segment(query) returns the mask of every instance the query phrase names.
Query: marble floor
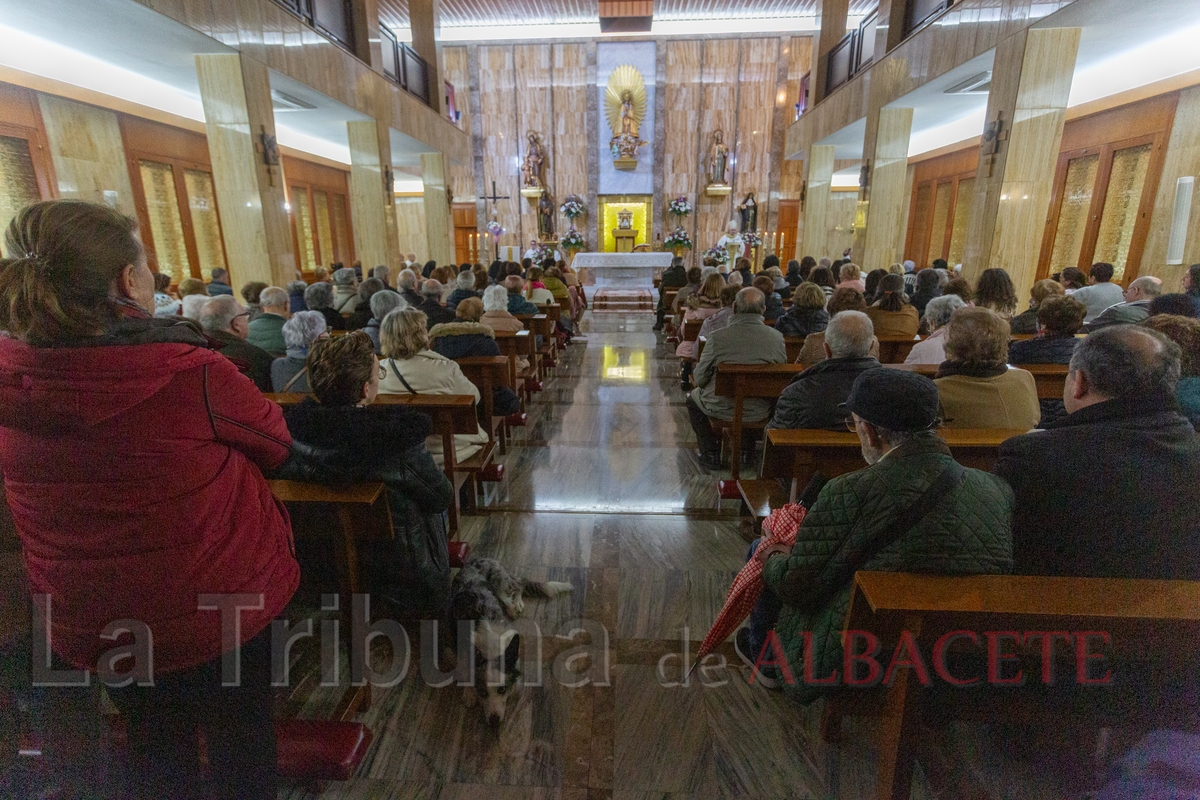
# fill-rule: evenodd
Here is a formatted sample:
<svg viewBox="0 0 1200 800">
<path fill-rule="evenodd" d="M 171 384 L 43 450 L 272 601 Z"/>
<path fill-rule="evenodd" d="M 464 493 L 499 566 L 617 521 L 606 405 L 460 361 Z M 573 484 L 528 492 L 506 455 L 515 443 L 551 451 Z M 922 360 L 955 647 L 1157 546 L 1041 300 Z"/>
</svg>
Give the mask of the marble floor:
<svg viewBox="0 0 1200 800">
<path fill-rule="evenodd" d="M 700 467 L 671 350 L 651 329 L 652 313 L 586 314 L 581 326 L 586 340 L 571 344 L 529 410 L 529 423 L 505 456 L 506 475 L 485 515 L 467 518 L 461 535 L 478 554 L 497 558 L 518 575 L 572 583 L 572 595 L 535 605 L 527 615 L 544 634 L 540 658 L 525 642 L 524 678 L 535 683 L 538 661 L 544 666 L 541 686 L 525 685 L 508 700 L 508 715 L 498 733 L 488 728 L 479 709 L 465 707 L 460 688 L 430 688 L 414 668 L 396 687 L 376 690 L 373 705 L 359 718 L 375 731 L 372 746 L 355 780 L 325 787 L 320 798 L 439 798 L 614 800 L 753 798 L 860 798 L 874 793 L 870 733 L 854 728 L 839 747 L 826 746 L 817 734 L 820 707 L 800 708 L 780 694 L 747 684 L 748 674 L 727 642 L 718 650 L 717 666 L 683 684 L 689 658 L 704 637 L 746 552 L 734 503 L 717 504 L 716 476 Z M 987 789 L 983 797 L 1062 797 L 1058 787 L 1036 792 L 1038 764 L 999 767 L 977 743 L 977 730 L 941 735 L 975 754 L 954 768 L 953 782 Z M 293 693 L 291 713 L 307 716 L 327 715 L 336 701 L 335 691 L 313 687 Z M 914 797 L 935 797 L 920 779 Z M 290 789 L 288 798 L 311 798 L 306 791 Z"/>
</svg>

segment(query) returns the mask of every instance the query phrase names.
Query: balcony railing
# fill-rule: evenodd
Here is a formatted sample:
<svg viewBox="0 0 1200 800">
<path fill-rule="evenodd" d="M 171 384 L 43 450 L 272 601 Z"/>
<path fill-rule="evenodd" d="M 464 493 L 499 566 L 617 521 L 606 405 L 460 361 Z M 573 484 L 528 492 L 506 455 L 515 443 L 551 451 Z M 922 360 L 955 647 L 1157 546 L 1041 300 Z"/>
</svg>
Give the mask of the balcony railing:
<svg viewBox="0 0 1200 800">
<path fill-rule="evenodd" d="M 398 42 L 393 34 L 387 29 L 381 26 L 380 30 L 384 74 L 391 80 L 429 106 L 432 97 L 429 84 L 429 70 L 427 62 L 407 44 Z"/>
<path fill-rule="evenodd" d="M 827 53 L 826 87 L 825 96 L 827 96 L 873 62 L 878 14 L 877 8 L 865 16 L 857 29 L 849 33 Z"/>
<path fill-rule="evenodd" d="M 355 50 L 353 18 L 350 0 L 274 0 L 298 16 L 329 39 L 353 54 Z"/>
</svg>

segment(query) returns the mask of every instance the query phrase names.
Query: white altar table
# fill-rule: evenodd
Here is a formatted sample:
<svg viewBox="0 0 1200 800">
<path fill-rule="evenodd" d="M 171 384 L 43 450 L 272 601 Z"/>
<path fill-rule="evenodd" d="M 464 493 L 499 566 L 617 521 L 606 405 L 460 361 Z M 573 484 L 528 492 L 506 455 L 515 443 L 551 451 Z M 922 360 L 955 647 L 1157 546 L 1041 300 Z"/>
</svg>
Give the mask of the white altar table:
<svg viewBox="0 0 1200 800">
<path fill-rule="evenodd" d="M 620 289 L 652 288 L 654 278 L 670 265 L 673 255 L 669 252 L 642 252 L 638 253 L 578 253 L 571 266 L 578 272 L 581 284 L 598 288 Z"/>
</svg>

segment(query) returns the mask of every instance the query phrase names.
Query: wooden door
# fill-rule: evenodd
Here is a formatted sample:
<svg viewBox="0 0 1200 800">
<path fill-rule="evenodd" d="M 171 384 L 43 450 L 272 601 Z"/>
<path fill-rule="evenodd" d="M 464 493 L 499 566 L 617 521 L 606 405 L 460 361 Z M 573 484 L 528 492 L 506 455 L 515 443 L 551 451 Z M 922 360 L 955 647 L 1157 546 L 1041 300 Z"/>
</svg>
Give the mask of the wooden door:
<svg viewBox="0 0 1200 800">
<path fill-rule="evenodd" d="M 794 257 L 798 239 L 799 227 L 800 200 L 780 200 L 776 225 L 779 236 L 776 253 L 783 263 Z"/>
<path fill-rule="evenodd" d="M 479 256 L 475 249 L 478 245 L 476 213 L 476 205 L 472 203 L 457 203 L 452 205 L 452 213 L 454 225 L 455 247 L 455 257 L 458 264 L 478 261 Z"/>
</svg>

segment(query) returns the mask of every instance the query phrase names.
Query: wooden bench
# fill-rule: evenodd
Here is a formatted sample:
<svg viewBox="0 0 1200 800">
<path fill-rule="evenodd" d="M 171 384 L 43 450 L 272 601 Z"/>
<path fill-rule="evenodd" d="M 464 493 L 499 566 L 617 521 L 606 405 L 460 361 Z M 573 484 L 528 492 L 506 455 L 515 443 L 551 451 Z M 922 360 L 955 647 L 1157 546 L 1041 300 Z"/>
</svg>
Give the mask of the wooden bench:
<svg viewBox="0 0 1200 800">
<path fill-rule="evenodd" d="M 685 320 L 682 330 L 682 342 L 697 342 L 699 338 L 699 333 L 704 320 Z M 683 360 L 695 363 L 698 359 L 698 344 L 697 346 L 697 354 L 691 357 L 684 357 Z"/>
<path fill-rule="evenodd" d="M 521 397 L 523 410 L 528 395 L 533 387 L 528 381 L 536 382 L 536 376 L 534 346 L 534 336 L 529 330 L 523 330 L 518 332 L 506 331 L 495 331 L 495 340 L 502 354 L 509 358 L 510 366 L 511 384 L 518 392 Z M 518 360 L 523 357 L 530 365 L 524 370 L 518 369 Z"/>
<path fill-rule="evenodd" d="M 505 355 L 499 356 L 481 356 L 467 357 L 455 360 L 466 377 L 480 391 L 483 424 L 492 442 L 498 442 L 501 455 L 507 454 L 507 429 L 504 416 L 496 416 L 494 412 L 494 389 L 501 387 L 514 388 L 510 378 L 510 361 Z"/>
<path fill-rule="evenodd" d="M 770 419 L 747 423 L 743 419 L 744 400 L 751 398 L 766 399 L 777 399 L 782 391 L 799 372 L 803 371 L 805 365 L 789 364 L 737 364 L 728 362 L 716 364 L 714 390 L 717 396 L 733 398 L 734 406 L 733 420 L 727 421 L 710 419 L 714 430 L 728 435 L 731 440 L 731 460 L 730 467 L 732 480 L 736 481 L 739 477 L 743 429 L 763 430 Z"/>
<path fill-rule="evenodd" d="M 475 511 L 475 480 L 498 480 L 502 475 L 491 469 L 495 446 L 491 442 L 469 459 L 461 462 L 457 460 L 454 442 L 454 434 L 474 434 L 479 431 L 474 397 L 467 395 L 405 395 L 381 394 L 375 399 L 377 404 L 403 405 L 432 417 L 434 435 L 441 436 L 443 448 L 443 470 L 454 487 L 454 500 L 448 510 L 451 538 L 457 535 L 459 527 L 460 507 L 459 491 L 464 484 L 470 483 L 468 514 Z M 310 395 L 294 394 L 265 394 L 266 398 L 282 405 L 297 404 Z"/>
<path fill-rule="evenodd" d="M 893 365 L 898 364 L 903 364 L 914 346 L 921 340 L 909 337 L 879 337 L 880 349 L 878 360 L 883 364 Z"/>
<path fill-rule="evenodd" d="M 1027 576 L 985 576 L 951 577 L 897 573 L 858 572 L 844 631 L 866 631 L 880 638 L 879 660 L 885 669 L 905 630 L 910 633 L 930 673 L 930 684 L 922 685 L 911 668 L 897 668 L 890 685 L 866 689 L 843 687 L 826 697 L 823 726 L 827 739 L 839 737 L 843 716 L 879 717 L 876 797 L 882 800 L 908 800 L 915 760 L 924 741 L 922 719 L 935 729 L 953 718 L 1059 726 L 1069 722 L 1076 731 L 1128 726 L 1187 729 L 1195 724 L 1195 710 L 1180 702 L 1179 693 L 1159 686 L 1186 686 L 1194 676 L 1197 659 L 1195 643 L 1200 634 L 1200 582 Z M 973 656 L 986 651 L 984 631 L 1039 632 L 1101 632 L 1109 637 L 1108 645 L 1091 636 L 1088 652 L 1105 654 L 1105 662 L 1091 665 L 1093 676 L 1111 668 L 1112 685 L 1078 685 L 1076 676 L 1078 639 L 1053 638 L 1049 659 L 1058 680 L 1054 686 L 1043 686 L 1043 636 L 1018 643 L 1006 637 L 1003 652 L 1016 654 L 1026 678 L 1023 686 L 987 686 L 986 675 L 960 675 L 957 679 L 982 678 L 976 686 L 956 688 L 937 675 L 930 661 L 937 639 L 956 630 L 978 633 L 979 647 L 970 645 Z"/>
<path fill-rule="evenodd" d="M 557 349 L 553 323 L 544 313 L 535 315 L 514 315 L 535 337 L 541 336 L 541 345 L 537 346 L 535 341 L 535 352 L 536 356 L 533 360 L 537 367 L 539 380 L 544 380 L 550 368 L 555 365 Z"/>
<path fill-rule="evenodd" d="M 798 362 L 806 337 L 791 337 L 785 336 L 784 338 L 786 357 L 787 363 L 798 363 Z"/>
<path fill-rule="evenodd" d="M 559 322 L 562 318 L 562 308 L 557 302 L 553 304 L 536 304 L 539 310 L 539 313 L 545 315 L 552 322 Z"/>
</svg>

